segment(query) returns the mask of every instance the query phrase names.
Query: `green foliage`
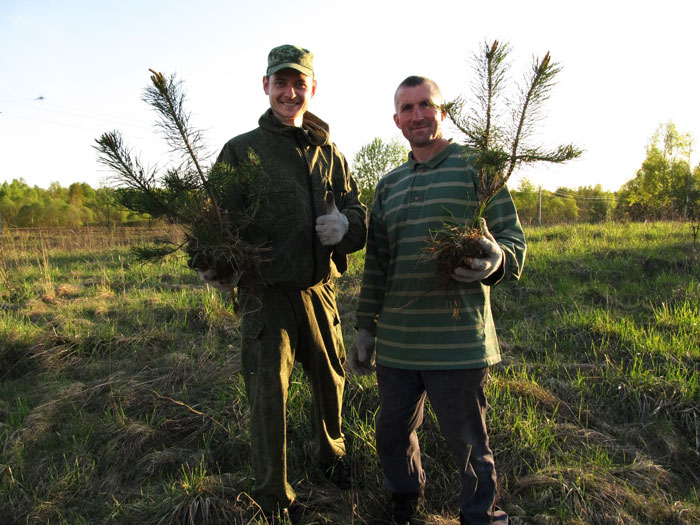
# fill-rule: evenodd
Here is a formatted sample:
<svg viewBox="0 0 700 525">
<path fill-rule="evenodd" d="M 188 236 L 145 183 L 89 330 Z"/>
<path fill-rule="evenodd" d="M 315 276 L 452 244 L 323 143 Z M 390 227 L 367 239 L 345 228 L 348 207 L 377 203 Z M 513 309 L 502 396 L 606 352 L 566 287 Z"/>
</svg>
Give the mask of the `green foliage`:
<svg viewBox="0 0 700 525">
<path fill-rule="evenodd" d="M 574 222 L 601 223 L 612 219 L 616 200 L 615 194 L 611 192 L 605 192 L 600 185 L 581 187 L 574 189 L 562 187 L 553 192 L 545 190 L 538 191 L 529 181 L 525 180 L 518 189 L 511 191 L 521 222 L 527 225 L 549 225 Z"/>
<path fill-rule="evenodd" d="M 130 222 L 145 222 L 149 217 L 142 214 L 130 214 L 118 205 L 115 199 L 114 189 L 106 188 L 93 189 L 87 183 L 73 183 L 67 188 L 61 187 L 59 183 L 53 182 L 47 190 L 36 186 L 30 187 L 22 179 L 0 184 L 0 212 L 4 226 L 10 227 L 69 227 L 92 226 L 113 226 Z"/>
<path fill-rule="evenodd" d="M 546 224 L 552 224 L 571 223 L 575 222 L 579 215 L 579 208 L 576 200 L 572 194 L 557 194 L 552 198 L 543 200 L 542 211 L 543 216 L 550 218 Z"/>
<path fill-rule="evenodd" d="M 700 207 L 700 165 L 691 171 L 690 162 L 690 153 L 693 140 L 689 134 L 681 134 L 672 121 L 658 127 L 647 148 L 647 156 L 635 178 L 624 185 L 619 192 L 619 202 L 615 212 L 617 217 L 635 220 L 652 220 L 678 218 L 690 218 Z"/>
<path fill-rule="evenodd" d="M 599 184 L 593 187 L 589 186 L 578 188 L 577 192 L 573 194 L 579 208 L 579 218 L 577 219 L 592 223 L 598 223 L 605 222 L 612 218 L 612 214 L 615 206 L 616 199 L 613 193 L 603 191 L 602 186 Z M 558 195 L 566 190 L 557 190 Z"/>
<path fill-rule="evenodd" d="M 511 188 L 510 192 L 518 213 L 520 221 L 524 225 L 531 225 L 539 223 L 540 211 L 540 200 L 541 192 L 535 187 L 533 183 L 526 178 L 522 178 L 517 190 Z"/>
<path fill-rule="evenodd" d="M 372 204 L 375 188 L 381 177 L 407 160 L 408 149 L 402 142 L 395 138 L 388 142 L 383 141 L 380 137 L 375 137 L 371 142 L 361 147 L 354 157 L 352 165 L 353 171 L 353 177 L 357 183 L 361 193 L 360 197 L 362 202 L 368 206 Z"/>
</svg>

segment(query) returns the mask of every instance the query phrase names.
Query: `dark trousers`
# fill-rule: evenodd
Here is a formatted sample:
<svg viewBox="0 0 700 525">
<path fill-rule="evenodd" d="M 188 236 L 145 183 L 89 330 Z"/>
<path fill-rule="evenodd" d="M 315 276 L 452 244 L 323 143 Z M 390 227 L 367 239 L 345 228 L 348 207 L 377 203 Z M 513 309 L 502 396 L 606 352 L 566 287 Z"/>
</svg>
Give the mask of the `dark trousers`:
<svg viewBox="0 0 700 525">
<path fill-rule="evenodd" d="M 296 361 L 300 361 L 311 385 L 313 410 L 311 418 L 317 441 L 318 457 L 322 466 L 331 465 L 334 459 L 345 455 L 344 437 L 341 430 L 341 408 L 345 377 L 344 369 L 345 353 L 333 285 L 329 283 L 302 290 L 274 287 L 265 288 L 241 298 L 242 312 L 242 367 L 250 409 L 250 426 L 253 475 L 255 479 L 252 491 L 253 497 L 264 510 L 271 511 L 290 506 L 296 495 L 287 480 L 286 406 L 289 381 Z"/>
<path fill-rule="evenodd" d="M 376 424 L 376 436 L 378 455 L 384 472 L 386 488 L 393 494 L 408 494 L 418 492 L 426 482 L 426 475 L 422 467 L 417 431 L 423 421 L 426 394 L 437 416 L 441 431 L 457 464 L 461 476 L 460 510 L 468 524 L 507 523 L 508 515 L 494 506 L 496 493 L 496 474 L 492 452 L 489 446 L 485 416 L 487 406 L 484 390 L 489 368 L 458 370 L 407 370 L 377 365 L 377 373 L 380 407 Z"/>
</svg>

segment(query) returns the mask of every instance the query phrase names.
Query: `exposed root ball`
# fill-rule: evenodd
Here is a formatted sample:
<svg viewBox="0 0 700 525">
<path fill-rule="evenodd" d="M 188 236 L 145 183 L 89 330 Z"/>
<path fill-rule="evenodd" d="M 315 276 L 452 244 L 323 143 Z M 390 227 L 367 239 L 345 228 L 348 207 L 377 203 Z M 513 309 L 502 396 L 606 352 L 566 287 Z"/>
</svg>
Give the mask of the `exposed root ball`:
<svg viewBox="0 0 700 525">
<path fill-rule="evenodd" d="M 464 258 L 482 258 L 486 256 L 478 240 L 482 232 L 474 228 L 462 226 L 452 226 L 433 232 L 425 249 L 429 260 L 437 261 L 437 277 L 442 282 L 449 283 L 454 269 L 464 265 Z"/>
</svg>

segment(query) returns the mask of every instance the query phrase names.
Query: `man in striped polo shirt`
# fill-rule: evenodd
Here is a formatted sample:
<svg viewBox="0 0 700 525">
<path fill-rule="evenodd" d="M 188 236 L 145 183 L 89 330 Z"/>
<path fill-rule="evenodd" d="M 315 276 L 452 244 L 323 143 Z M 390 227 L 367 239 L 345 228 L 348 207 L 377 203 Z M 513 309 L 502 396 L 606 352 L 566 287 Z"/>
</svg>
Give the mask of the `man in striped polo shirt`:
<svg viewBox="0 0 700 525">
<path fill-rule="evenodd" d="M 489 445 L 485 417 L 487 406 L 484 391 L 490 367 L 501 360 L 490 302 L 490 286 L 520 277 L 527 251 L 524 236 L 510 193 L 504 187 L 488 205 L 480 243 L 486 256 L 467 260 L 453 272 L 451 285 L 446 289 L 438 280 L 434 261 L 430 261 L 423 253 L 429 233 L 451 219 L 471 220 L 477 203 L 476 167 L 468 149 L 443 137 L 441 125 L 446 115 L 442 110 L 443 100 L 438 86 L 427 78 L 410 76 L 401 83 L 395 94 L 395 121 L 412 148 L 408 161 L 380 179 L 371 212 L 364 273 L 356 317 L 357 339 L 349 351 L 348 361 L 351 371 L 369 374 L 375 348 L 380 407 L 376 425 L 377 452 L 385 475 L 385 484 L 393 499 L 393 518 L 396 523 L 413 523 L 426 480 L 416 430 L 422 424 L 425 396 L 429 396 L 443 434 L 461 472 L 460 523 L 508 523 L 508 515 L 495 506 L 496 478 L 493 455 Z"/>
</svg>

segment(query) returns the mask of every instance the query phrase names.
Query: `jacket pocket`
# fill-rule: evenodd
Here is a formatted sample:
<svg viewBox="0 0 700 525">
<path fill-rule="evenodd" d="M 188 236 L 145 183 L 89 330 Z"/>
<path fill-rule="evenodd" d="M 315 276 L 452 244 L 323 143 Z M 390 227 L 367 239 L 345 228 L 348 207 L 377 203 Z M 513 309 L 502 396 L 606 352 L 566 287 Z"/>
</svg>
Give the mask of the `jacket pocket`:
<svg viewBox="0 0 700 525">
<path fill-rule="evenodd" d="M 283 225 L 289 226 L 294 224 L 299 215 L 299 202 L 294 181 L 290 179 L 279 180 L 271 181 L 271 187 L 268 192 L 266 205 L 269 218 L 270 218 L 270 229 L 273 230 Z"/>
</svg>

